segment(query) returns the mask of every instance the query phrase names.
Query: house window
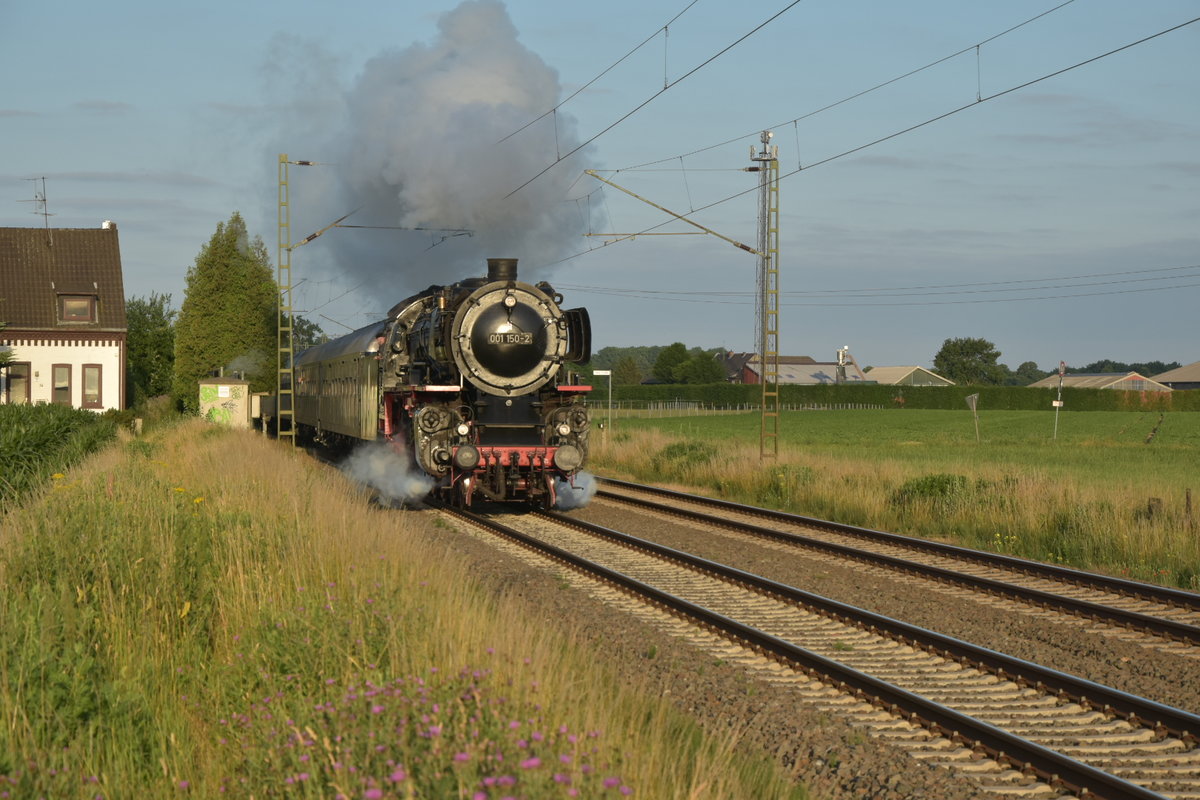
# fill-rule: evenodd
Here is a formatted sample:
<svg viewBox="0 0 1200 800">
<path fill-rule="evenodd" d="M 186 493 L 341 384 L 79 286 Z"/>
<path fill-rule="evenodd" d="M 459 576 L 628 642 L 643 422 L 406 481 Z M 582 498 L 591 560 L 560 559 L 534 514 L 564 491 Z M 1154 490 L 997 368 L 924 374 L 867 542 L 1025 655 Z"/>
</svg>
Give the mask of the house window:
<svg viewBox="0 0 1200 800">
<path fill-rule="evenodd" d="M 71 364 L 54 364 L 52 368 L 52 402 L 56 404 L 71 405 Z"/>
<path fill-rule="evenodd" d="M 102 409 L 102 365 L 96 364 L 85 364 L 82 368 L 83 391 L 82 400 L 82 408 Z"/>
<path fill-rule="evenodd" d="M 30 362 L 15 362 L 9 364 L 6 371 L 5 402 L 11 404 L 28 404 L 30 400 L 30 372 L 31 366 Z"/>
<path fill-rule="evenodd" d="M 59 321 L 66 323 L 91 323 L 96 321 L 96 297 L 87 295 L 59 295 Z"/>
</svg>

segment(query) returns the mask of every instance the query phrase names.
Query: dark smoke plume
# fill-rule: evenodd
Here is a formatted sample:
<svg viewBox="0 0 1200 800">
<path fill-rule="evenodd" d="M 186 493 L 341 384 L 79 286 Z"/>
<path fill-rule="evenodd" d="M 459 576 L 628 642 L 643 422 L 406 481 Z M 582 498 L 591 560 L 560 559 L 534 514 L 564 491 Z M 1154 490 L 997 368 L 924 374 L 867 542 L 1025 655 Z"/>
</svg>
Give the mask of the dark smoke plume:
<svg viewBox="0 0 1200 800">
<path fill-rule="evenodd" d="M 352 85 L 331 99 L 328 82 L 317 86 L 324 99 L 306 99 L 325 111 L 324 132 L 308 131 L 315 146 L 332 164 L 316 197 L 310 190 L 302 200 L 307 208 L 318 202 L 323 211 L 305 216 L 329 222 L 357 208 L 345 225 L 438 229 L 419 232 L 360 228 L 330 231 L 319 242 L 332 257 L 329 267 L 343 274 L 347 283 L 369 282 L 362 292 L 383 307 L 427 286 L 484 274 L 486 257 L 515 257 L 521 260 L 521 278 L 529 281 L 545 278 L 536 268 L 580 249 L 587 222 L 577 203 L 568 201 L 567 189 L 584 167 L 585 149 L 511 196 L 507 195 L 578 144 L 574 121 L 562 113 L 544 118 L 519 134 L 505 138 L 556 104 L 562 95 L 557 73 L 520 43 L 504 5 L 496 0 L 468 0 L 439 19 L 437 39 L 370 58 Z M 337 121 L 329 125 L 333 108 Z"/>
</svg>

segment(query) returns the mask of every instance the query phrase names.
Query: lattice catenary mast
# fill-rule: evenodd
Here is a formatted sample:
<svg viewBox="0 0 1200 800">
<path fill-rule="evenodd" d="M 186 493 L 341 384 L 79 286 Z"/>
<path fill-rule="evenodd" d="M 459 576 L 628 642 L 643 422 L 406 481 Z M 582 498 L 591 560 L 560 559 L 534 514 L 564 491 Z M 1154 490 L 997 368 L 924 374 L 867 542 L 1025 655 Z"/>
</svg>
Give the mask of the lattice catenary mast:
<svg viewBox="0 0 1200 800">
<path fill-rule="evenodd" d="M 760 174 L 760 184 L 757 253 L 760 261 L 757 282 L 756 327 L 760 365 L 761 388 L 760 458 L 778 455 L 780 405 L 779 376 L 779 175 L 778 146 L 769 144 L 774 133 L 763 130 L 761 137 L 762 149 L 756 153 L 753 145 L 750 149 L 750 158 L 757 165 L 746 169 Z"/>
</svg>

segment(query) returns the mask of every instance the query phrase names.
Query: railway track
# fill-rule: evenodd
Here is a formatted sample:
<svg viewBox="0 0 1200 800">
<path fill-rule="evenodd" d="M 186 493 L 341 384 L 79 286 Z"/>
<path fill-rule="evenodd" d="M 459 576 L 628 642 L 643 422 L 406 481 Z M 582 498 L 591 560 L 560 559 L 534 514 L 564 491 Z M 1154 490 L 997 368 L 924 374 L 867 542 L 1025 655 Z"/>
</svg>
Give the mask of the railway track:
<svg viewBox="0 0 1200 800">
<path fill-rule="evenodd" d="M 655 544 L 560 515 L 505 516 L 505 525 L 479 516 L 451 512 L 503 539 L 503 546 L 544 565 L 551 562 L 593 592 L 703 646 L 734 656 L 769 681 L 798 690 L 812 702 L 856 719 L 876 736 L 910 751 L 915 757 L 971 773 L 984 790 L 1006 796 L 1089 796 L 1111 798 L 1200 797 L 1200 717 L 835 602 Z"/>
<path fill-rule="evenodd" d="M 1123 579 L 900 535 L 615 480 L 602 479 L 598 498 L 710 526 L 784 546 L 816 551 L 842 559 L 847 558 L 945 584 L 953 585 L 1092 620 L 1171 643 L 1166 650 L 1200 658 L 1200 594 Z"/>
</svg>

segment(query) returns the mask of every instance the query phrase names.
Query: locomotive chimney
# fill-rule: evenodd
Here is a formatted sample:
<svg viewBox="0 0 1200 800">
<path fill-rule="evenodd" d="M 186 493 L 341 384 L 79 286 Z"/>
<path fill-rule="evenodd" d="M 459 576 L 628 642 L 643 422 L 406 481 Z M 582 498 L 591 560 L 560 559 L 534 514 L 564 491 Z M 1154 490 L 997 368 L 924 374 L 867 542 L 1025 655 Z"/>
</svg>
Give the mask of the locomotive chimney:
<svg viewBox="0 0 1200 800">
<path fill-rule="evenodd" d="M 488 282 L 504 281 L 505 282 L 517 280 L 517 267 L 518 259 L 512 258 L 487 258 L 488 270 Z"/>
</svg>

